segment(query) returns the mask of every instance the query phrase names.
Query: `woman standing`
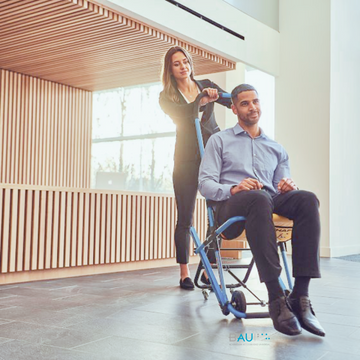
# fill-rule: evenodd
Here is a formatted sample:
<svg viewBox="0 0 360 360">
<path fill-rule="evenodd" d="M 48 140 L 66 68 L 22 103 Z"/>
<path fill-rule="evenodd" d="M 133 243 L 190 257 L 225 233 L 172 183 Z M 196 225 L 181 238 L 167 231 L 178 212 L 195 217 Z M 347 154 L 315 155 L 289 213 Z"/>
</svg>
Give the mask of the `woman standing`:
<svg viewBox="0 0 360 360">
<path fill-rule="evenodd" d="M 194 79 L 194 71 L 192 59 L 188 52 L 177 45 L 169 49 L 165 55 L 163 64 L 162 75 L 163 90 L 160 94 L 160 106 L 165 113 L 170 116 L 176 125 L 176 140 L 174 160 L 173 183 L 178 215 L 175 233 L 176 259 L 180 266 L 180 287 L 189 290 L 194 289 L 194 285 L 191 279 L 188 266 L 190 242 L 190 233 L 198 186 L 198 173 L 200 161 L 200 157 L 193 115 L 197 113 L 196 97 L 202 92 L 208 94 L 200 100 L 201 124 L 203 140 L 205 145 L 210 136 L 220 130 L 216 122 L 213 110 L 215 101 L 231 109 L 231 99 L 219 99 L 218 92 L 225 92 L 210 80 L 202 80 L 198 81 Z M 206 280 L 202 275 L 202 281 Z"/>
</svg>

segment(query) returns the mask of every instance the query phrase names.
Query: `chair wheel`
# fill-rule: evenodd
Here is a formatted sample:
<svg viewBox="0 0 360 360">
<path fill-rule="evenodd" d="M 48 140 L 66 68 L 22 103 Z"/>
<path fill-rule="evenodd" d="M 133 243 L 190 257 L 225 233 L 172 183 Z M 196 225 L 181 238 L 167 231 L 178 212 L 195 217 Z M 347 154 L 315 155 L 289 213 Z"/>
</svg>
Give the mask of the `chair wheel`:
<svg viewBox="0 0 360 360">
<path fill-rule="evenodd" d="M 207 290 L 203 289 L 202 292 L 204 299 L 204 300 L 208 300 L 209 296 L 209 294 Z"/>
<path fill-rule="evenodd" d="M 246 299 L 244 293 L 241 291 L 234 291 L 232 294 L 231 303 L 234 308 L 238 311 L 245 313 L 246 311 Z"/>
</svg>

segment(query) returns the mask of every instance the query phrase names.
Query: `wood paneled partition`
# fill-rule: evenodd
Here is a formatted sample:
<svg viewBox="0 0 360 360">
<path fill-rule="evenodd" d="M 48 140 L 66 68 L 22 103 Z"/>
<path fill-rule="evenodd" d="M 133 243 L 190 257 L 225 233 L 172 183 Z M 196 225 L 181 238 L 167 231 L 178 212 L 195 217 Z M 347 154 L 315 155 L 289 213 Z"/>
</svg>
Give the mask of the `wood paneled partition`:
<svg viewBox="0 0 360 360">
<path fill-rule="evenodd" d="M 0 69 L 0 183 L 69 187 L 90 187 L 91 126 L 92 112 L 92 93 L 87 91 Z"/>
<path fill-rule="evenodd" d="M 160 81 L 161 60 L 165 52 L 173 45 L 184 46 L 192 55 L 197 75 L 219 72 L 235 69 L 236 63 L 232 60 L 225 58 L 220 54 L 213 53 L 185 40 L 166 33 L 162 30 L 130 18 L 93 0 L 16 0 L 4 1 L 0 0 L 0 68 L 17 72 L 92 91 L 102 90 Z M 153 1 L 149 0 L 149 6 L 154 6 Z"/>
<path fill-rule="evenodd" d="M 122 263 L 136 262 L 144 260 L 157 260 L 174 258 L 175 252 L 173 237 L 176 218 L 175 198 L 170 195 L 154 195 L 150 194 L 77 189 L 46 189 L 34 187 L 3 185 L 0 189 L 0 222 L 0 274 L 19 272 Z M 206 213 L 205 200 L 198 198 L 194 218 L 194 224 L 202 238 L 206 235 Z"/>
</svg>

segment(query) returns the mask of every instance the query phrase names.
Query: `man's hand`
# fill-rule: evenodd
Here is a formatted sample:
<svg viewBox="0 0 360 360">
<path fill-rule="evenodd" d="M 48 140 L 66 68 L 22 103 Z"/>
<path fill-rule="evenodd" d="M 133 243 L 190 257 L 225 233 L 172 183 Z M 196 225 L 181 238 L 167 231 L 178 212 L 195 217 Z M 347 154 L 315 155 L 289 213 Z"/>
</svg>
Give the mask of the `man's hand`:
<svg viewBox="0 0 360 360">
<path fill-rule="evenodd" d="M 292 179 L 286 178 L 282 178 L 278 184 L 278 191 L 283 194 L 284 193 L 294 190 L 298 190 L 298 188 Z"/>
<path fill-rule="evenodd" d="M 208 103 L 216 101 L 219 97 L 218 90 L 213 88 L 206 88 L 202 90 L 202 92 L 207 94 L 207 96 L 204 96 L 200 101 L 200 106 L 203 106 L 207 104 Z"/>
<path fill-rule="evenodd" d="M 233 195 L 241 191 L 260 190 L 262 187 L 263 189 L 263 184 L 258 181 L 257 179 L 250 178 L 246 178 L 243 180 L 237 185 L 231 188 L 230 193 L 231 191 L 231 195 Z"/>
</svg>

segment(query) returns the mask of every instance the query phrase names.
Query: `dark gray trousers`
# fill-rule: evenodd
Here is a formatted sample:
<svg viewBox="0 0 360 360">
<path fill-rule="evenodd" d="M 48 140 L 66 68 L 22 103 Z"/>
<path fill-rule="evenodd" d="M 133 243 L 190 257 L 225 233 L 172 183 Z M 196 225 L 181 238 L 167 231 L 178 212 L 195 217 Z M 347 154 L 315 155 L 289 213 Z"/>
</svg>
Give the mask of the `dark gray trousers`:
<svg viewBox="0 0 360 360">
<path fill-rule="evenodd" d="M 224 235 L 229 239 L 236 238 L 245 228 L 248 242 L 250 247 L 262 282 L 272 281 L 279 277 L 281 269 L 277 248 L 275 228 L 272 219 L 273 213 L 289 218 L 294 222 L 292 237 L 292 253 L 293 277 L 304 276 L 314 278 L 320 277 L 319 262 L 320 223 L 319 212 L 319 202 L 316 196 L 311 192 L 300 190 L 291 191 L 284 194 L 280 194 L 272 198 L 270 194 L 263 190 L 240 191 L 227 200 L 218 204 L 217 209 L 217 218 L 220 225 L 233 216 L 245 216 L 247 221 L 234 224 L 224 231 Z"/>
<path fill-rule="evenodd" d="M 179 162 L 174 163 L 173 179 L 173 183 L 177 209 L 177 221 L 175 231 L 175 237 L 176 257 L 177 263 L 186 264 L 189 262 L 190 239 L 190 228 L 192 225 L 198 185 L 198 174 L 200 161 L 189 161 Z"/>
</svg>

